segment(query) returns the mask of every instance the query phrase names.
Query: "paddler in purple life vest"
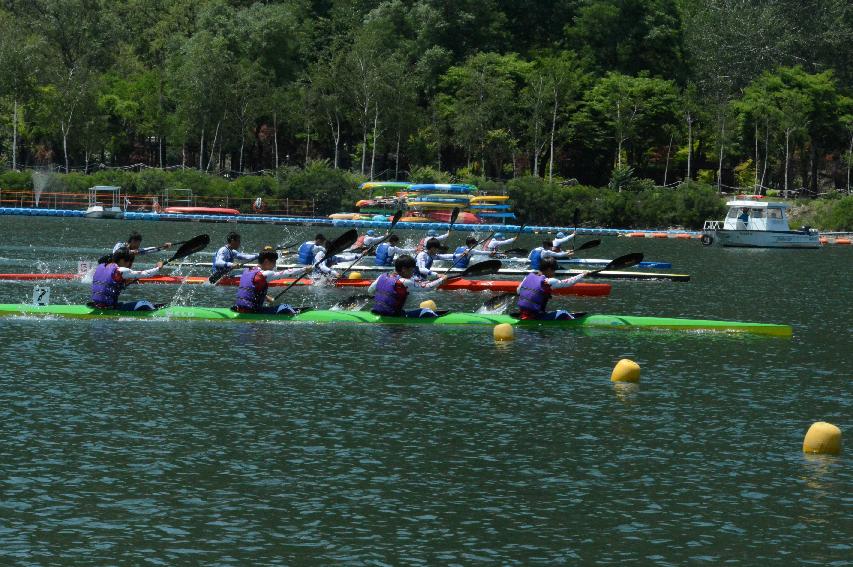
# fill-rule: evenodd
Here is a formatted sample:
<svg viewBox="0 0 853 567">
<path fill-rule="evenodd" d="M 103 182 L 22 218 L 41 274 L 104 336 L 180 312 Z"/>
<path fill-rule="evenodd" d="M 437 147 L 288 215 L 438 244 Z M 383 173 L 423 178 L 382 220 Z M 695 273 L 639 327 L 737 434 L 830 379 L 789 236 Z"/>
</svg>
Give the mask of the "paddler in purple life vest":
<svg viewBox="0 0 853 567">
<path fill-rule="evenodd" d="M 267 295 L 270 281 L 303 273 L 307 270 L 303 267 L 280 271 L 274 271 L 279 256 L 270 246 L 258 254 L 258 266 L 251 268 L 246 268 L 241 275 L 237 292 L 235 305 L 231 308 L 235 311 L 243 313 L 256 313 L 293 315 L 297 313 L 296 309 L 289 305 L 283 304 L 276 306 L 264 306 L 265 302 L 273 303 L 273 298 Z"/>
<path fill-rule="evenodd" d="M 491 253 L 483 250 L 477 250 L 473 248 L 477 243 L 477 239 L 472 236 L 468 236 L 464 245 L 458 246 L 452 254 L 437 254 L 436 258 L 444 260 L 453 260 L 452 268 L 463 269 L 467 268 L 474 256 L 491 256 Z"/>
<path fill-rule="evenodd" d="M 155 267 L 147 270 L 137 271 L 130 268 L 133 256 L 127 248 L 120 248 L 105 262 L 98 265 L 93 275 L 92 284 L 91 306 L 101 309 L 112 309 L 124 311 L 150 311 L 156 309 L 155 305 L 146 300 L 141 300 L 120 303 L 118 300 L 120 295 L 128 285 L 139 279 L 156 275 L 164 263 L 159 261 Z"/>
<path fill-rule="evenodd" d="M 425 282 L 412 277 L 416 264 L 415 260 L 409 255 L 402 255 L 395 260 L 394 267 L 394 272 L 381 274 L 369 287 L 368 292 L 374 295 L 374 305 L 371 311 L 375 314 L 390 316 L 399 316 L 413 318 L 433 318 L 439 316 L 434 310 L 423 308 L 408 310 L 404 310 L 406 299 L 410 293 L 419 293 L 433 290 L 442 284 L 448 277 L 443 276 L 431 282 Z"/>
<path fill-rule="evenodd" d="M 493 237 L 484 242 L 483 247 L 483 251 L 488 252 L 490 255 L 495 256 L 501 252 L 500 247 L 513 243 L 517 239 L 517 235 L 507 239 L 504 239 L 504 234 L 500 232 L 496 232 Z"/>
<path fill-rule="evenodd" d="M 112 255 L 121 248 L 126 248 L 132 256 L 131 266 L 136 255 L 143 255 L 159 251 L 157 247 L 151 247 L 141 248 L 142 235 L 134 230 L 129 236 L 127 241 L 120 241 L 115 244 L 112 250 Z M 172 244 L 171 242 L 167 242 L 162 245 L 162 249 L 167 249 L 171 248 Z"/>
<path fill-rule="evenodd" d="M 229 271 L 235 266 L 235 260 L 246 262 L 252 261 L 258 258 L 258 254 L 251 254 L 240 252 L 239 249 L 241 242 L 241 238 L 239 234 L 235 232 L 230 232 L 227 237 L 227 244 L 221 248 L 214 254 L 212 268 L 212 274 L 215 275 Z"/>
<path fill-rule="evenodd" d="M 375 265 L 380 266 L 386 266 L 390 267 L 394 266 L 394 258 L 405 254 L 410 254 L 414 253 L 414 249 L 402 248 L 398 246 L 400 238 L 395 234 L 392 234 L 387 241 L 381 244 L 376 248 Z"/>
<path fill-rule="evenodd" d="M 533 249 L 528 256 L 531 270 L 539 270 L 541 266 L 541 261 L 546 258 L 562 259 L 570 257 L 575 253 L 572 251 L 554 251 L 552 240 L 544 240 L 541 246 Z"/>
<path fill-rule="evenodd" d="M 529 319 L 542 320 L 558 320 L 574 318 L 570 312 L 565 310 L 546 311 L 547 304 L 551 296 L 551 290 L 570 287 L 584 277 L 584 273 L 561 280 L 554 277 L 557 269 L 557 260 L 550 257 L 541 260 L 539 270 L 529 273 L 517 288 L 518 298 L 517 304 L 520 310 L 520 318 L 525 320 Z"/>
<path fill-rule="evenodd" d="M 335 278 L 339 277 L 339 273 L 330 267 L 330 266 L 339 261 L 346 261 L 345 255 L 335 256 L 326 260 L 326 249 L 327 239 L 322 233 L 318 233 L 313 240 L 307 241 L 300 245 L 297 254 L 298 262 L 304 266 L 313 266 L 316 275 Z"/>
</svg>

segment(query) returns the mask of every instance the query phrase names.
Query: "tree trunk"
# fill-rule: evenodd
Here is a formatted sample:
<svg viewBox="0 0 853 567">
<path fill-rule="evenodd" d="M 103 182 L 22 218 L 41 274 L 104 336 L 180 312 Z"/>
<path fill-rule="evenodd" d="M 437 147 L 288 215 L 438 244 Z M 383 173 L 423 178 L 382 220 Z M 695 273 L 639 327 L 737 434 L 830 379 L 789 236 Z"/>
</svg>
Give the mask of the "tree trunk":
<svg viewBox="0 0 853 567">
<path fill-rule="evenodd" d="M 218 137 L 218 132 L 222 121 L 218 121 L 213 142 L 212 141 L 210 153 L 205 171 L 209 171 L 213 156 L 216 149 L 216 144 Z M 242 144 L 241 146 L 241 161 L 242 159 Z"/>
<path fill-rule="evenodd" d="M 721 182 L 722 170 L 722 166 L 724 149 L 725 127 L 724 117 L 723 119 L 723 123 L 721 127 L 720 146 L 718 166 L 718 170 L 717 175 L 718 179 L 717 183 L 718 187 L 718 193 L 722 193 L 722 186 Z"/>
<path fill-rule="evenodd" d="M 206 129 L 202 128 L 200 140 L 199 161 L 199 170 L 204 171 L 203 165 L 204 145 L 204 138 L 205 130 Z"/>
<path fill-rule="evenodd" d="M 13 129 L 12 152 L 12 170 L 15 171 L 17 170 L 16 152 L 17 144 L 17 98 L 15 98 L 13 104 Z"/>
<path fill-rule="evenodd" d="M 786 127 L 785 134 L 785 160 L 784 183 L 784 193 L 786 199 L 788 195 L 789 165 L 789 141 L 791 129 Z"/>
<path fill-rule="evenodd" d="M 364 175 L 366 168 L 366 154 L 367 134 L 367 130 L 365 127 L 363 130 L 363 138 L 361 152 L 361 174 Z"/>
<path fill-rule="evenodd" d="M 185 169 L 186 165 L 186 147 L 185 143 L 183 144 L 182 145 L 182 162 L 181 166 L 182 170 Z"/>
<path fill-rule="evenodd" d="M 398 127 L 397 144 L 396 143 L 395 163 L 395 174 L 394 178 L 396 181 L 399 177 L 399 155 L 400 149 L 401 133 Z"/>
<path fill-rule="evenodd" d="M 334 141 L 334 169 L 338 169 L 339 159 L 339 154 L 340 132 L 340 120 L 338 115 L 336 111 L 335 116 L 335 127 L 331 129 Z"/>
<path fill-rule="evenodd" d="M 757 194 L 761 194 L 761 190 L 758 184 L 758 176 L 759 154 L 758 129 L 758 125 L 756 120 L 754 131 L 755 154 L 754 169 L 754 187 L 753 191 Z"/>
<path fill-rule="evenodd" d="M 279 168 L 279 152 L 277 136 L 277 115 L 274 111 L 274 147 L 275 159 L 274 161 L 275 165 L 275 169 L 278 170 Z"/>
<path fill-rule="evenodd" d="M 616 167 L 621 169 L 621 153 L 623 141 L 621 122 L 621 105 L 618 100 L 616 105 L 617 111 L 617 136 L 618 140 L 617 149 L 617 154 Z M 620 186 L 620 193 L 621 191 L 621 184 Z"/>
<path fill-rule="evenodd" d="M 307 139 L 306 143 L 305 160 L 305 166 L 307 167 L 309 160 L 310 144 L 310 140 L 311 132 L 310 123 L 308 124 Z"/>
<path fill-rule="evenodd" d="M 687 118 L 688 128 L 688 144 L 687 167 L 687 171 L 686 180 L 689 182 L 691 179 L 691 172 L 693 147 L 692 138 L 692 118 L 688 112 Z"/>
<path fill-rule="evenodd" d="M 818 158 L 819 152 L 813 139 L 810 144 L 811 172 L 810 188 L 812 195 L 817 195 L 818 191 Z"/>
<path fill-rule="evenodd" d="M 847 190 L 848 196 L 851 192 L 851 186 L 850 182 L 851 174 L 850 176 L 851 166 L 851 161 L 853 161 L 853 133 L 851 133 L 849 148 L 848 152 L 847 173 Z"/>
<path fill-rule="evenodd" d="M 765 152 L 761 180 L 761 186 L 764 187 L 769 155 L 768 156 L 769 148 L 769 122 L 766 122 L 765 129 Z"/>
<path fill-rule="evenodd" d="M 667 186 L 668 171 L 668 167 L 670 159 L 672 143 L 673 142 L 674 134 L 671 133 L 670 141 L 668 147 L 667 155 L 665 165 L 665 169 L 663 181 L 663 186 Z"/>
<path fill-rule="evenodd" d="M 157 126 L 158 130 L 157 134 L 158 138 L 158 146 L 159 166 L 162 171 L 163 168 L 163 150 L 162 135 L 163 127 L 162 123 L 163 111 L 163 102 L 164 98 L 163 89 L 163 72 L 159 73 L 158 90 L 158 109 Z"/>
<path fill-rule="evenodd" d="M 556 87 L 554 89 L 554 103 L 552 115 L 552 122 L 550 140 L 550 148 L 549 171 L 549 184 L 553 179 L 554 151 L 554 142 L 556 121 L 558 102 L 558 91 Z"/>
<path fill-rule="evenodd" d="M 69 172 L 69 162 L 67 146 L 67 140 L 69 129 L 63 121 L 61 126 L 62 132 L 63 142 L 63 146 L 65 169 L 65 173 L 68 174 Z"/>
<path fill-rule="evenodd" d="M 375 158 L 377 138 L 378 118 L 378 105 L 375 105 L 375 110 L 373 132 L 373 139 L 371 160 L 370 171 L 370 180 L 372 181 L 374 177 Z"/>
</svg>

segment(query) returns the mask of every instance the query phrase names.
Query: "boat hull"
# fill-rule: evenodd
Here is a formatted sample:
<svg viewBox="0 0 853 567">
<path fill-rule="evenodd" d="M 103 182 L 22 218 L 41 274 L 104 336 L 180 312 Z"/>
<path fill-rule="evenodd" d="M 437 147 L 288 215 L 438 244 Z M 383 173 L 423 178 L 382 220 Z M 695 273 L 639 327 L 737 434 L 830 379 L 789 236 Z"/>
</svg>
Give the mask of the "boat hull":
<svg viewBox="0 0 853 567">
<path fill-rule="evenodd" d="M 764 231 L 742 230 L 718 230 L 713 232 L 712 236 L 724 247 L 759 248 L 805 248 L 809 249 L 820 248 L 819 235 L 816 231 L 807 233 L 799 231 Z"/>
<path fill-rule="evenodd" d="M 450 313 L 438 318 L 425 319 L 379 316 L 369 312 L 320 310 L 303 312 L 296 315 L 274 315 L 238 313 L 226 308 L 200 307 L 169 307 L 154 311 L 142 312 L 129 312 L 96 309 L 83 305 L 60 305 L 38 306 L 23 304 L 0 304 L 0 316 L 37 316 L 87 319 L 112 318 L 190 320 L 237 321 L 280 321 L 284 322 L 401 324 L 425 326 L 465 326 L 470 325 L 489 326 L 504 323 L 519 327 L 544 328 L 636 330 L 742 333 L 781 337 L 792 337 L 792 328 L 787 325 L 724 321 L 614 315 L 585 315 L 574 320 L 551 321 L 519 320 L 507 315 L 489 315 L 470 313 Z"/>
<path fill-rule="evenodd" d="M 84 216 L 91 219 L 123 219 L 124 213 L 120 208 L 114 207 L 93 206 L 87 209 Z"/>
</svg>

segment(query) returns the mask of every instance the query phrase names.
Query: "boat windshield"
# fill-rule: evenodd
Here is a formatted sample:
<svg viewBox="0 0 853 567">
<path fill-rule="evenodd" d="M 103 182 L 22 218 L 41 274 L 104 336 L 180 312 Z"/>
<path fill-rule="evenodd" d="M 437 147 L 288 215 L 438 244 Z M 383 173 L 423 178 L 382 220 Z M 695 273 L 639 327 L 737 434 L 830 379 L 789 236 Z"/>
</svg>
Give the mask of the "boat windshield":
<svg viewBox="0 0 853 567">
<path fill-rule="evenodd" d="M 775 208 L 771 208 L 767 210 L 767 218 L 770 219 L 782 219 L 783 217 L 782 213 L 782 209 Z"/>
<path fill-rule="evenodd" d="M 763 218 L 764 216 L 764 210 L 762 209 L 751 209 L 750 214 L 751 217 L 756 219 Z"/>
</svg>

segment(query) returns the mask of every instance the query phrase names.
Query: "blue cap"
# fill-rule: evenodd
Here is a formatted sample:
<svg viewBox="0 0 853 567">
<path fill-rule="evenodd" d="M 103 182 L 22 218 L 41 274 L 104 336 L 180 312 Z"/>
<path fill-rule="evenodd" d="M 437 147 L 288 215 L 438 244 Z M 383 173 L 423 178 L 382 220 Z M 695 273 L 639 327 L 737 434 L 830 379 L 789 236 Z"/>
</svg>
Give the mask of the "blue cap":
<svg viewBox="0 0 853 567">
<path fill-rule="evenodd" d="M 433 229 L 429 229 L 431 230 L 428 230 L 427 235 L 428 236 L 432 237 L 437 235 L 437 231 Z"/>
<path fill-rule="evenodd" d="M 504 237 L 503 233 L 499 232 L 495 233 L 493 238 L 496 239 L 501 239 Z"/>
<path fill-rule="evenodd" d="M 368 235 L 366 236 L 373 236 L 375 235 L 375 231 L 371 229 L 372 230 L 368 230 L 366 234 Z"/>
<path fill-rule="evenodd" d="M 560 239 L 565 237 L 565 234 L 563 232 L 559 232 L 556 234 L 556 238 Z"/>
</svg>

